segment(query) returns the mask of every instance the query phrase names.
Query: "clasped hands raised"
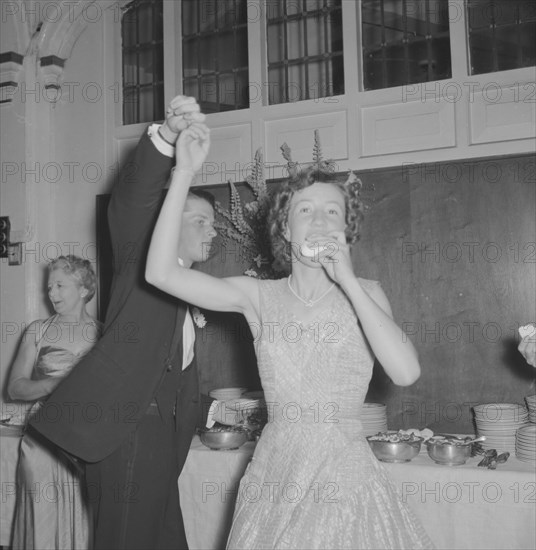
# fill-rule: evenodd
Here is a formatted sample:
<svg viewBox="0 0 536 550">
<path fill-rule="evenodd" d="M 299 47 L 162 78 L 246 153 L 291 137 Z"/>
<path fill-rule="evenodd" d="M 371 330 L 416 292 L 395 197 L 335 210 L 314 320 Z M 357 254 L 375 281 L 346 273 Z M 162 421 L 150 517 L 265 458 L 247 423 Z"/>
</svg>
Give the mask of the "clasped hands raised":
<svg viewBox="0 0 536 550">
<path fill-rule="evenodd" d="M 202 113 L 195 98 L 179 95 L 172 99 L 166 111 L 166 118 L 160 129 L 161 136 L 169 143 L 176 143 L 176 170 L 187 172 L 193 176 L 201 167 L 208 154 L 210 143 L 210 131 L 205 122 L 206 116 Z"/>
</svg>

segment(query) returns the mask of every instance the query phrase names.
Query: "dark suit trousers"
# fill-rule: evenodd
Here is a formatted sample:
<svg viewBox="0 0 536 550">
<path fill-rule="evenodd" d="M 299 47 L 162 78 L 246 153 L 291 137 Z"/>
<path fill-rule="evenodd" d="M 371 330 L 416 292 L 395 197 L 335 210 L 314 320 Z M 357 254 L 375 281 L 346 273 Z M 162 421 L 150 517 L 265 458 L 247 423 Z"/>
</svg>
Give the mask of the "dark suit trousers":
<svg viewBox="0 0 536 550">
<path fill-rule="evenodd" d="M 166 403 L 165 407 L 160 404 L 160 415 L 156 406 L 152 406 L 137 427 L 114 453 L 102 461 L 86 465 L 86 478 L 90 501 L 93 505 L 95 525 L 95 550 L 180 550 L 188 548 L 179 502 L 178 478 L 184 464 L 194 431 L 198 414 L 197 374 L 195 368 L 189 368 L 179 375 L 179 389 L 175 385 L 173 402 L 161 400 Z M 175 369 L 163 381 L 161 393 L 169 393 L 177 375 Z M 173 413 L 173 405 L 176 405 L 176 419 Z"/>
</svg>

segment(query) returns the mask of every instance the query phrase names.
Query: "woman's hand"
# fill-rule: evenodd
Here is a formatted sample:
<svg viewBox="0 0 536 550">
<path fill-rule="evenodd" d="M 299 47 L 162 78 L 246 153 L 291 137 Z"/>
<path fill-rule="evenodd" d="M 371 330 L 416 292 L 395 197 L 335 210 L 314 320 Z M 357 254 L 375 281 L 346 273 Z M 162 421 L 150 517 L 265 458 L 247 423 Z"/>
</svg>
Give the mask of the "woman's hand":
<svg viewBox="0 0 536 550">
<path fill-rule="evenodd" d="M 172 99 L 166 111 L 166 119 L 160 128 L 161 135 L 170 143 L 174 144 L 179 134 L 187 128 L 191 123 L 203 123 L 206 118 L 204 114 L 200 112 L 200 108 L 194 97 L 179 95 Z"/>
<path fill-rule="evenodd" d="M 196 122 L 190 125 L 181 133 L 176 146 L 176 170 L 180 171 L 191 172 L 193 176 L 202 166 L 208 154 L 210 146 L 210 130 L 204 123 Z"/>
<path fill-rule="evenodd" d="M 343 231 L 333 231 L 328 234 L 328 237 L 315 241 L 312 245 L 318 244 L 319 248 L 313 247 L 314 252 L 313 261 L 319 262 L 333 281 L 340 284 L 346 279 L 355 277 L 350 255 L 350 248 L 346 241 L 346 237 Z"/>
</svg>

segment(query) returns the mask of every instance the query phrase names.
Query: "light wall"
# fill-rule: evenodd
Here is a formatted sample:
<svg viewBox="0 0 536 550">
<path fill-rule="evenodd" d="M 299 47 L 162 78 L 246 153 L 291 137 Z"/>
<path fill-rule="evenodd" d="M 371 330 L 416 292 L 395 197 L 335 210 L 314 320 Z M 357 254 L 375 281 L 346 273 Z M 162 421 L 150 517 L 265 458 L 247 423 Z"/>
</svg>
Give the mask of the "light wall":
<svg viewBox="0 0 536 550">
<path fill-rule="evenodd" d="M 36 56 L 27 56 L 19 75 L 18 89 L 13 93 L 11 101 L 0 104 L 2 177 L 0 186 L 1 215 L 10 217 L 12 233 L 11 240 L 24 241 L 22 265 L 10 266 L 7 259 L 0 260 L 0 308 L 2 332 L 0 359 L 0 382 L 2 403 L 6 403 L 5 383 L 25 326 L 34 319 L 48 317 L 51 313 L 46 295 L 46 262 L 61 254 L 74 253 L 94 262 L 96 257 L 95 238 L 95 196 L 109 189 L 113 163 L 107 163 L 106 145 L 106 102 L 114 99 L 106 96 L 104 81 L 104 21 L 100 19 L 87 24 L 73 48 L 62 73 L 60 90 L 45 89 L 43 75 Z M 96 315 L 96 299 L 88 304 L 89 313 Z M 2 29 L 11 22 L 2 20 Z"/>
</svg>

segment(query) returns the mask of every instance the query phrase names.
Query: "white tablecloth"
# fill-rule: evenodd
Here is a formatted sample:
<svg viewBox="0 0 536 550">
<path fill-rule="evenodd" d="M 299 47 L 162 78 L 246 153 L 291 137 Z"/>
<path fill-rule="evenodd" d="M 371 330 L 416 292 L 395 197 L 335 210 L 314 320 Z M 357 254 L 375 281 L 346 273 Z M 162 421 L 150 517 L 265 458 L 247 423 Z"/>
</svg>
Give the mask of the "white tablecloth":
<svg viewBox="0 0 536 550">
<path fill-rule="evenodd" d="M 16 470 L 18 459 L 19 447 L 22 430 L 14 427 L 6 426 L 0 424 L 0 546 L 5 546 L 9 547 L 16 497 Z"/>
<path fill-rule="evenodd" d="M 438 549 L 452 550 L 457 549 L 536 549 L 536 473 L 534 465 L 522 462 L 511 456 L 506 464 L 499 465 L 495 471 L 476 466 L 482 457 L 473 457 L 463 466 L 445 466 L 434 464 L 423 447 L 420 455 L 408 463 L 384 464 L 404 499 L 419 518 Z M 190 550 L 224 549 L 231 521 L 238 484 L 255 446 L 250 443 L 235 451 L 210 451 L 195 437 L 179 482 L 181 504 Z"/>
<path fill-rule="evenodd" d="M 480 457 L 471 458 L 464 466 L 450 467 L 434 464 L 423 449 L 420 455 L 409 463 L 384 465 L 398 488 L 403 499 L 407 501 L 421 521 L 439 550 L 471 549 L 510 549 L 515 550 L 536 548 L 536 471 L 534 465 L 522 462 L 513 457 L 493 470 L 477 467 Z M 210 451 L 195 437 L 179 483 L 185 528 L 191 550 L 224 549 L 231 522 L 238 483 L 254 450 L 254 443 L 247 443 L 236 451 Z M 19 440 L 17 433 L 0 425 L 0 545 L 9 545 L 15 498 L 15 477 Z"/>
</svg>

